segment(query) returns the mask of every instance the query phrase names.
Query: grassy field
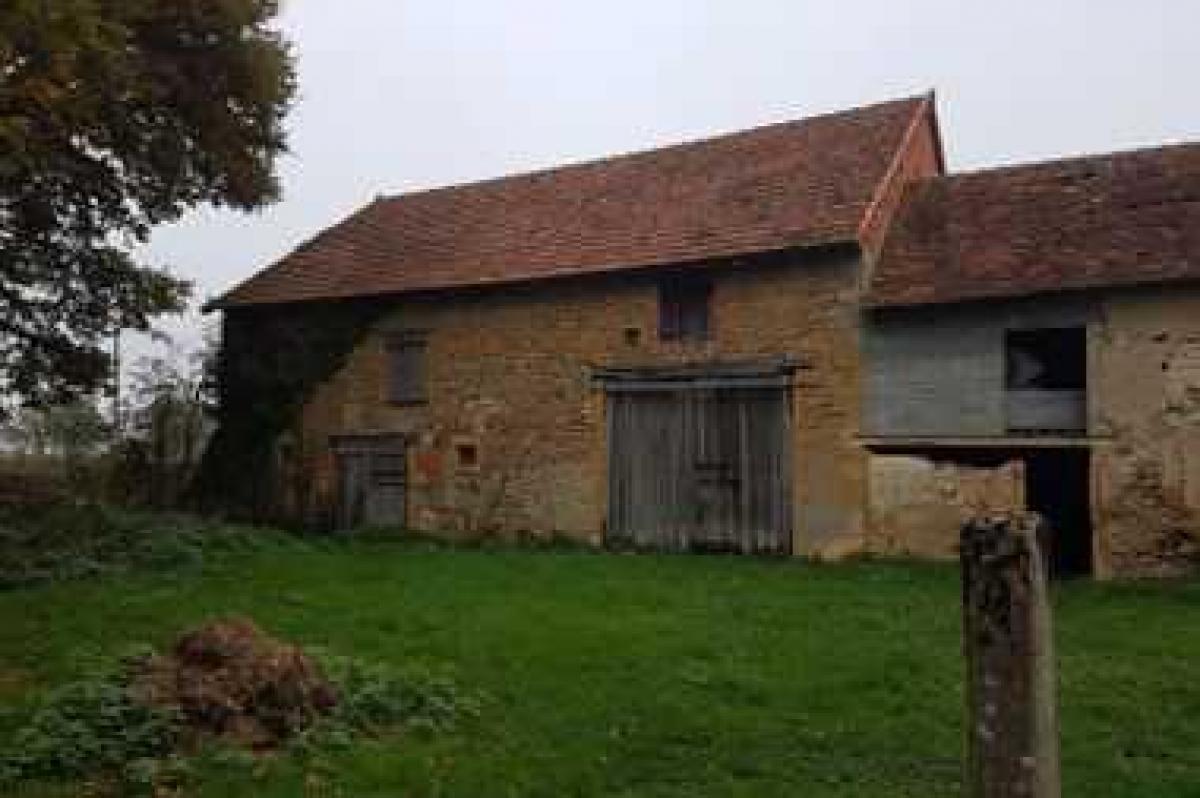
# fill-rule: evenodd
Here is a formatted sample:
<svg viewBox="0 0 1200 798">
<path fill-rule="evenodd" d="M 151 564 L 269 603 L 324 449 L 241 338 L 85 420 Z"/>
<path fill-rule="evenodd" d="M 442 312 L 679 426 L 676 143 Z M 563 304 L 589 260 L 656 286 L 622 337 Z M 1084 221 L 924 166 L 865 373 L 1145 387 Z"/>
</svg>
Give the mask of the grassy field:
<svg viewBox="0 0 1200 798">
<path fill-rule="evenodd" d="M 951 567 L 903 564 L 820 565 L 743 558 L 626 556 L 564 551 L 471 551 L 376 542 L 268 549 L 190 574 L 125 576 L 0 592 L 0 707 L 0 738 L 33 694 L 73 677 L 88 659 L 119 651 L 134 642 L 166 643 L 177 631 L 214 615 L 247 614 L 278 635 L 372 660 L 427 663 L 488 694 L 482 718 L 446 737 L 378 739 L 334 755 L 324 773 L 313 774 L 287 758 L 265 764 L 258 774 L 235 781 L 210 773 L 204 795 L 472 796 L 957 796 L 959 788 L 961 674 L 957 574 Z M 1060 652 L 1065 796 L 1200 796 L 1200 582 L 1133 585 L 1070 584 L 1056 587 L 1057 635 Z"/>
</svg>

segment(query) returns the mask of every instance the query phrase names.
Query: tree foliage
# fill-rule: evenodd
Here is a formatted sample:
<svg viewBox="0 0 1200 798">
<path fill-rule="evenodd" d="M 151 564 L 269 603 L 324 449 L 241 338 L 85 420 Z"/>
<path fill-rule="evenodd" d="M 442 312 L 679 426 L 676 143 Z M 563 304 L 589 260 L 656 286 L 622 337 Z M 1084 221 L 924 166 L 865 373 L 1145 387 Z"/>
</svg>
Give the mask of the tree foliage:
<svg viewBox="0 0 1200 798">
<path fill-rule="evenodd" d="M 32 408 L 24 408 L 14 416 L 11 426 L 20 451 L 27 454 L 42 456 L 55 456 L 67 461 L 76 460 L 85 455 L 95 453 L 111 435 L 109 425 L 94 402 L 85 397 L 70 403 Z"/>
<path fill-rule="evenodd" d="M 193 476 L 215 422 L 214 368 L 218 343 L 214 336 L 206 336 L 204 347 L 184 357 L 177 352 L 167 356 L 141 358 L 130 371 L 129 401 L 122 413 L 122 438 L 120 449 L 124 480 L 132 495 L 140 496 L 151 506 L 163 508 L 176 506 Z"/>
<path fill-rule="evenodd" d="M 221 511 L 246 520 L 325 526 L 329 521 L 319 503 L 312 502 L 306 469 L 281 468 L 279 445 L 283 434 L 295 423 L 299 409 L 315 387 L 329 378 L 390 308 L 388 302 L 372 297 L 333 303 L 306 303 L 225 310 L 214 378 L 217 391 L 217 428 L 204 453 L 198 477 L 193 486 L 193 501 L 200 509 Z M 312 442 L 302 439 L 303 429 L 297 428 L 292 455 L 299 461 L 309 456 Z"/>
<path fill-rule="evenodd" d="M 295 89 L 290 47 L 270 25 L 279 10 L 279 0 L 8 0 L 0 5 L 0 390 L 36 403 L 61 401 L 98 386 L 110 367 L 102 339 L 118 329 L 147 330 L 153 315 L 182 309 L 189 285 L 161 268 L 139 263 L 131 253 L 155 225 L 178 219 L 186 209 L 201 204 L 250 210 L 276 199 L 279 189 L 274 163 L 286 146 L 283 122 Z"/>
</svg>

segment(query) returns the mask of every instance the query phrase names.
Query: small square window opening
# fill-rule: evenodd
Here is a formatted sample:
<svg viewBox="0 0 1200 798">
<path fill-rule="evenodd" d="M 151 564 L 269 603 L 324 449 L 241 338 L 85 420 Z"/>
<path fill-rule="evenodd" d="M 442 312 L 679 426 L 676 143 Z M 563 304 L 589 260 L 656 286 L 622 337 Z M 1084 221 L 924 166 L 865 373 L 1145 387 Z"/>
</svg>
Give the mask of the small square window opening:
<svg viewBox="0 0 1200 798">
<path fill-rule="evenodd" d="M 708 341 L 710 330 L 712 285 L 707 279 L 674 279 L 661 284 L 659 290 L 659 334 L 662 341 Z"/>
<path fill-rule="evenodd" d="M 472 444 L 460 444 L 456 446 L 457 461 L 459 468 L 472 469 L 478 467 L 478 451 L 476 446 Z"/>
</svg>

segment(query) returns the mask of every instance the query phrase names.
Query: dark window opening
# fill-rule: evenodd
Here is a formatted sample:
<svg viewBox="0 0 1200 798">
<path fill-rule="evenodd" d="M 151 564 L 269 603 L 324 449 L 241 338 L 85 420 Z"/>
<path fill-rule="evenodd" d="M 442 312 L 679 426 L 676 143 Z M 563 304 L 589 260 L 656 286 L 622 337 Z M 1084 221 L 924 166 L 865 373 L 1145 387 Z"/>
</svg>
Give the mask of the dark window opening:
<svg viewBox="0 0 1200 798">
<path fill-rule="evenodd" d="M 701 279 L 676 279 L 661 283 L 659 290 L 659 334 L 662 341 L 703 341 L 708 339 L 710 330 L 711 282 Z"/>
<path fill-rule="evenodd" d="M 1015 330 L 1006 332 L 1006 383 L 1008 390 L 1086 391 L 1086 339 L 1084 327 L 1055 329 Z"/>
<path fill-rule="evenodd" d="M 456 448 L 458 466 L 461 468 L 474 468 L 478 466 L 478 455 L 477 446 L 470 444 L 459 444 Z"/>
<path fill-rule="evenodd" d="M 392 337 L 388 344 L 388 400 L 396 403 L 413 404 L 423 403 L 427 400 L 426 367 L 427 341 L 423 334 L 415 333 L 403 333 Z"/>
<path fill-rule="evenodd" d="M 1005 376 L 1007 428 L 1010 433 L 1022 435 L 1083 435 L 1087 428 L 1087 394 L 1086 337 L 1084 327 L 1007 331 L 1005 342 L 1006 372 Z"/>
</svg>

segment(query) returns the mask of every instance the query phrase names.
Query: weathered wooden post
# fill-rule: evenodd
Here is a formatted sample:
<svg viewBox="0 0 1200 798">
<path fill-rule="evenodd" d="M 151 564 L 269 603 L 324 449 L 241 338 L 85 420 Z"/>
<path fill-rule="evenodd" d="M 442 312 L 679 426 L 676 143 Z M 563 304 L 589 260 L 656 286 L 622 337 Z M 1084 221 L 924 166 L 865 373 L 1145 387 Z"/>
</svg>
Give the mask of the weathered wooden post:
<svg viewBox="0 0 1200 798">
<path fill-rule="evenodd" d="M 967 670 L 965 796 L 971 798 L 1061 798 L 1060 786 L 1055 665 L 1046 572 L 1040 538 L 1045 523 L 1034 513 L 1013 513 L 975 517 L 961 528 L 961 567 L 963 611 L 963 644 Z"/>
</svg>

